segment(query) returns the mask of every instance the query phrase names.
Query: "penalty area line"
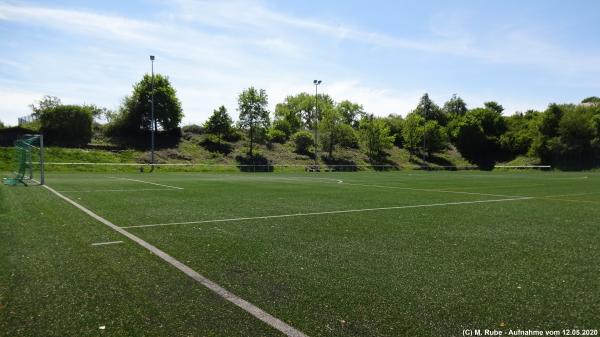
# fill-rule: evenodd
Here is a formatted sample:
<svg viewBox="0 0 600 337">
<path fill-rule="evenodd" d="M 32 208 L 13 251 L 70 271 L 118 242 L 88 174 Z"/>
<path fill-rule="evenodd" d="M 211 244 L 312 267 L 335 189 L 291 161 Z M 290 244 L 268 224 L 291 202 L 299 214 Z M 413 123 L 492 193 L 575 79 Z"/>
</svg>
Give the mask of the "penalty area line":
<svg viewBox="0 0 600 337">
<path fill-rule="evenodd" d="M 188 276 L 212 291 L 224 299 L 232 303 L 258 319 L 281 332 L 290 337 L 308 337 L 307 335 L 268 313 L 251 303 L 237 296 L 216 283 L 207 278 L 148 242 L 105 219 L 90 210 L 53 189 L 47 185 L 42 185 L 46 189 L 91 217 L 107 226 L 138 244 L 151 252 L 163 260 L 184 273 Z"/>
<path fill-rule="evenodd" d="M 331 211 L 300 213 L 274 215 L 264 216 L 221 219 L 206 220 L 183 222 L 178 222 L 157 224 L 139 225 L 120 227 L 125 229 L 132 228 L 139 228 L 165 226 L 208 223 L 225 222 L 230 222 L 252 220 L 282 218 L 296 217 L 322 215 L 333 214 L 353 213 L 374 211 L 391 210 L 417 208 L 434 207 L 458 205 L 486 203 L 501 202 L 533 199 L 533 197 L 520 197 L 516 198 L 494 199 L 443 203 L 425 204 L 398 206 L 371 208 L 357 209 Z"/>
</svg>

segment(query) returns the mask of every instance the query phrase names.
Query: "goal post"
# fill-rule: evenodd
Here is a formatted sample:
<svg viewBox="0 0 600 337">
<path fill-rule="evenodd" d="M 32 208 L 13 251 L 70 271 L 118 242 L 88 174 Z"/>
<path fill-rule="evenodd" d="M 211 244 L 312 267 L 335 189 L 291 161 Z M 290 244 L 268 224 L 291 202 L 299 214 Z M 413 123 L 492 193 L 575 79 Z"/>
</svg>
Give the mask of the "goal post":
<svg viewBox="0 0 600 337">
<path fill-rule="evenodd" d="M 13 186 L 20 184 L 27 186 L 32 181 L 41 185 L 43 185 L 45 181 L 44 166 L 44 148 L 43 135 L 25 135 L 25 136 L 15 141 L 15 153 L 14 157 L 15 165 L 15 170 L 12 176 L 3 178 L 3 184 Z M 35 180 L 35 176 L 39 174 L 39 181 Z"/>
</svg>

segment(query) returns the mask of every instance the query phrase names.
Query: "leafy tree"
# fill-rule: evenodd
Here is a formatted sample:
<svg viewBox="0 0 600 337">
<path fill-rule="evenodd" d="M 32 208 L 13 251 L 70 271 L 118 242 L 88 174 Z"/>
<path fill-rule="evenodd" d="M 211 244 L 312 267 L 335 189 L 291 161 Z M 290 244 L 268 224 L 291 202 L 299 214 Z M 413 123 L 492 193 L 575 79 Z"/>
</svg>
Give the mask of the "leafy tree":
<svg viewBox="0 0 600 337">
<path fill-rule="evenodd" d="M 359 138 L 356 130 L 347 124 L 340 124 L 338 131 L 339 132 L 338 137 L 339 145 L 346 148 L 355 148 L 355 149 L 359 147 Z"/>
<path fill-rule="evenodd" d="M 390 130 L 390 134 L 394 136 L 394 145 L 400 148 L 403 146 L 403 129 L 404 121 L 400 115 L 390 114 L 388 117 L 384 118 L 384 120 L 388 126 Z"/>
<path fill-rule="evenodd" d="M 54 144 L 64 146 L 83 146 L 89 143 L 92 137 L 92 122 L 93 120 L 91 108 L 85 106 L 69 105 L 60 105 L 40 111 L 41 131 L 45 134 L 45 138 L 49 144 Z"/>
<path fill-rule="evenodd" d="M 258 90 L 253 87 L 250 87 L 242 92 L 238 97 L 239 124 L 243 128 L 249 129 L 250 149 L 249 155 L 253 156 L 253 146 L 257 132 L 264 132 L 265 129 L 269 127 L 270 122 L 269 113 L 267 109 L 268 99 L 265 89 Z"/>
<path fill-rule="evenodd" d="M 322 148 L 328 152 L 329 158 L 332 158 L 334 148 L 340 141 L 340 126 L 344 123 L 345 119 L 341 112 L 337 109 L 328 109 L 322 112 L 321 121 L 319 127 Z"/>
<path fill-rule="evenodd" d="M 415 112 L 425 118 L 425 120 L 433 120 L 437 121 L 441 125 L 446 125 L 448 119 L 444 112 L 430 99 L 428 94 L 426 92 L 421 98 L 419 103 L 414 112 Z"/>
<path fill-rule="evenodd" d="M 412 154 L 416 154 L 418 150 L 422 145 L 424 137 L 424 131 L 425 119 L 419 114 L 413 112 L 413 113 L 408 114 L 404 121 L 402 130 L 402 134 L 404 142 L 404 145 L 407 149 L 412 159 Z"/>
<path fill-rule="evenodd" d="M 334 108 L 340 113 L 343 118 L 343 122 L 354 127 L 358 127 L 358 122 L 361 117 L 365 115 L 365 111 L 361 105 L 346 100 L 339 102 Z"/>
<path fill-rule="evenodd" d="M 498 109 L 488 108 L 476 108 L 471 110 L 463 117 L 453 124 L 450 133 L 455 145 L 464 157 L 473 162 L 483 164 L 488 164 L 498 152 L 500 148 L 500 137 L 506 130 L 506 123 Z"/>
<path fill-rule="evenodd" d="M 272 128 L 279 131 L 284 134 L 285 138 L 285 140 L 289 139 L 293 133 L 293 129 L 291 124 L 290 123 L 287 119 L 278 119 L 273 122 Z"/>
<path fill-rule="evenodd" d="M 283 103 L 277 104 L 275 110 L 275 121 L 284 120 L 289 124 L 291 132 L 290 134 L 294 133 L 301 129 L 303 126 L 309 129 L 314 129 L 314 122 L 313 117 L 315 109 L 315 96 L 307 93 L 301 93 L 297 95 L 286 97 Z M 319 94 L 318 97 L 319 112 L 322 112 L 333 107 L 333 101 L 329 95 Z"/>
<path fill-rule="evenodd" d="M 6 128 L 5 124 L 1 121 L 0 122 L 0 129 Z"/>
<path fill-rule="evenodd" d="M 269 142 L 280 143 L 284 143 L 287 139 L 287 134 L 282 131 L 272 126 L 268 129 L 267 134 L 267 138 Z"/>
<path fill-rule="evenodd" d="M 581 103 L 591 103 L 600 104 L 600 97 L 594 96 L 590 96 L 592 97 L 588 97 L 584 99 L 583 99 Z"/>
<path fill-rule="evenodd" d="M 34 115 L 38 117 L 44 112 L 54 108 L 63 104 L 61 101 L 58 97 L 54 96 L 46 95 L 36 103 L 34 103 L 28 106 L 32 109 Z"/>
<path fill-rule="evenodd" d="M 450 100 L 445 103 L 443 109 L 442 109 L 445 114 L 452 116 L 464 116 L 467 112 L 468 111 L 467 106 L 463 99 L 454 94 Z"/>
<path fill-rule="evenodd" d="M 439 152 L 447 148 L 448 144 L 448 137 L 445 128 L 439 125 L 437 121 L 430 120 L 425 123 L 423 127 L 423 140 L 424 146 L 423 150 L 430 156 L 434 153 Z"/>
<path fill-rule="evenodd" d="M 206 122 L 204 126 L 207 133 L 217 135 L 220 140 L 226 137 L 233 131 L 232 122 L 231 118 L 227 112 L 227 110 L 224 106 L 220 106 L 218 109 L 214 110 L 212 115 L 210 117 Z"/>
<path fill-rule="evenodd" d="M 380 157 L 385 149 L 389 149 L 393 146 L 394 136 L 390 135 L 390 131 L 384 120 L 380 118 L 376 118 L 372 115 L 366 115 L 360 120 L 359 132 L 361 141 L 367 152 L 367 154 L 370 160 L 374 160 Z"/>
<path fill-rule="evenodd" d="M 485 108 L 493 111 L 500 115 L 502 114 L 504 110 L 503 106 L 494 101 L 488 101 L 490 102 L 485 102 L 484 105 Z"/>
<path fill-rule="evenodd" d="M 541 117 L 541 112 L 530 110 L 524 113 L 516 113 L 511 116 L 505 117 L 507 127 L 507 131 L 500 138 L 500 144 L 503 151 L 508 154 L 513 155 L 519 155 L 526 154 L 530 149 L 533 142 L 536 137 L 538 124 Z"/>
<path fill-rule="evenodd" d="M 151 130 L 151 108 L 152 86 L 152 77 L 146 73 L 141 81 L 134 85 L 132 95 L 125 98 L 121 106 L 119 114 L 112 122 L 116 123 L 115 128 L 118 133 L 125 134 L 129 132 L 136 132 L 142 130 L 146 131 Z M 155 74 L 154 79 L 154 105 L 155 127 L 159 126 L 166 131 L 171 131 L 177 128 L 182 120 L 183 114 L 180 102 L 176 95 L 176 91 L 172 86 L 168 78 L 160 74 Z"/>
<path fill-rule="evenodd" d="M 304 131 L 299 131 L 292 136 L 292 139 L 295 145 L 295 152 L 303 154 L 309 154 L 310 148 L 314 145 L 314 141 L 313 136 L 311 132 L 306 130 L 302 130 Z"/>
</svg>

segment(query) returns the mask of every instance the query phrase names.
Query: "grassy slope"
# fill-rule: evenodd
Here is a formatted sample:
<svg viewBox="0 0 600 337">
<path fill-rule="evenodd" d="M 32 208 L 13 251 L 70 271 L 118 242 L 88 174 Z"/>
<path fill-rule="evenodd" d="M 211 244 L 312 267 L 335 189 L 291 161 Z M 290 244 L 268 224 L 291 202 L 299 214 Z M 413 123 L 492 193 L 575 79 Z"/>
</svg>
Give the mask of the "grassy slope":
<svg viewBox="0 0 600 337">
<path fill-rule="evenodd" d="M 230 153 L 212 152 L 200 144 L 204 136 L 195 136 L 189 140 L 183 139 L 176 148 L 160 149 L 156 151 L 156 160 L 160 163 L 193 163 L 213 165 L 235 165 L 239 164 L 235 157 L 242 156 L 245 150 L 245 142 L 227 143 L 230 148 Z M 135 150 L 113 151 L 93 149 L 81 149 L 48 147 L 46 151 L 46 162 L 77 162 L 138 163 L 149 162 L 150 155 L 148 151 Z M 406 150 L 395 147 L 388 151 L 387 164 L 405 168 L 417 165 L 425 165 L 432 166 L 445 165 L 466 166 L 470 165 L 456 150 L 449 150 L 436 156 L 427 162 L 413 156 L 411 161 Z M 280 144 L 276 143 L 269 147 L 262 145 L 258 145 L 256 151 L 264 156 L 275 164 L 298 165 L 304 166 L 313 162 L 310 156 L 295 153 L 292 143 Z M 334 158 L 338 164 L 369 165 L 366 155 L 358 150 L 341 148 L 334 151 Z M 11 171 L 14 165 L 12 162 L 13 148 L 0 148 L 0 171 Z M 51 170 L 62 170 L 60 166 L 47 167 Z M 85 170 L 85 167 L 78 167 L 77 170 Z M 232 167 L 231 171 L 238 171 Z"/>
</svg>

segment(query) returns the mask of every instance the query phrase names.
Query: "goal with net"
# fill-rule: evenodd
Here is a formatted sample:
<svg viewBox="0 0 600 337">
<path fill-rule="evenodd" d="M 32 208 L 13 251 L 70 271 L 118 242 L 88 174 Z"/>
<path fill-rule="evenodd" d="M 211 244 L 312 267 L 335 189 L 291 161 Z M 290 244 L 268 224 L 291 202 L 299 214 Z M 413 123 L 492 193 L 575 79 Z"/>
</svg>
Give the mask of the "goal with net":
<svg viewBox="0 0 600 337">
<path fill-rule="evenodd" d="M 44 185 L 44 152 L 43 135 L 27 135 L 15 141 L 15 155 L 14 157 L 16 170 L 14 171 L 12 176 L 3 178 L 3 183 L 6 185 L 15 185 L 22 184 L 28 186 L 32 181 Z M 35 175 L 39 175 L 39 181 L 35 180 Z"/>
</svg>

